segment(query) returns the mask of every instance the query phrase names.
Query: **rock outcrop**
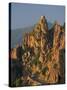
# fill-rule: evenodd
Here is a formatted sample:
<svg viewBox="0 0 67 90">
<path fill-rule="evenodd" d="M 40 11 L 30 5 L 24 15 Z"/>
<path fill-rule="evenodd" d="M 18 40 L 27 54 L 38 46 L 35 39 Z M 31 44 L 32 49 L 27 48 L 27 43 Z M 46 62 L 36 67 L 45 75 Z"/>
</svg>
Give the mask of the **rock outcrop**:
<svg viewBox="0 0 67 90">
<path fill-rule="evenodd" d="M 25 35 L 23 39 L 22 46 L 22 47 L 18 49 L 21 51 L 14 52 L 16 51 L 12 51 L 11 55 L 11 59 L 13 59 L 13 57 L 16 59 L 20 59 L 22 62 L 22 68 L 24 68 L 24 72 L 23 72 L 24 74 L 22 75 L 23 79 L 22 81 L 26 81 L 25 77 L 26 78 L 28 78 L 27 83 L 31 85 L 36 85 L 40 84 L 38 85 L 49 84 L 55 84 L 64 83 L 65 81 L 65 57 L 64 59 L 65 51 L 65 30 L 64 30 L 65 28 L 61 26 L 61 25 L 56 22 L 51 29 L 50 31 L 48 28 L 48 26 L 47 21 L 45 17 L 46 16 L 41 16 L 39 20 L 36 25 L 35 25 L 33 30 L 31 32 L 25 33 Z M 19 52 L 19 56 L 18 57 L 17 52 Z M 23 50 L 23 54 L 22 52 Z"/>
</svg>

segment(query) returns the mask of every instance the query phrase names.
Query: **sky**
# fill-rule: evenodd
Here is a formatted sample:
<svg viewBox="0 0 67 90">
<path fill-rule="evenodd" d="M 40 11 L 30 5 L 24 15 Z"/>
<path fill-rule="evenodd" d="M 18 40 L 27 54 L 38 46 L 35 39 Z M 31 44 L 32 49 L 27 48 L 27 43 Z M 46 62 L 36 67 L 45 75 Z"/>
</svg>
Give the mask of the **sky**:
<svg viewBox="0 0 67 90">
<path fill-rule="evenodd" d="M 65 7 L 63 6 L 49 5 L 31 4 L 17 3 L 12 3 L 11 6 L 11 29 L 13 30 L 26 27 L 32 26 L 37 23 L 40 17 L 41 16 L 45 16 L 47 20 L 47 22 L 51 22 L 52 23 L 56 21 L 58 21 L 62 26 L 65 21 Z"/>
</svg>

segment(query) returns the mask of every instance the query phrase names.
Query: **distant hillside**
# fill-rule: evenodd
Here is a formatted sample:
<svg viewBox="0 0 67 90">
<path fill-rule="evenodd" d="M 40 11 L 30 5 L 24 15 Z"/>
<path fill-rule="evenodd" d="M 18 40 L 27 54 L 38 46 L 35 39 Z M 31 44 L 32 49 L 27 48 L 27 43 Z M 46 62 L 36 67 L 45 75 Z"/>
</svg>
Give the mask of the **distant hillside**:
<svg viewBox="0 0 67 90">
<path fill-rule="evenodd" d="M 15 47 L 16 45 L 17 44 L 22 42 L 22 38 L 23 38 L 25 32 L 29 32 L 32 31 L 33 27 L 33 26 L 29 27 L 28 27 L 20 29 L 16 29 L 11 31 L 11 48 Z"/>
</svg>

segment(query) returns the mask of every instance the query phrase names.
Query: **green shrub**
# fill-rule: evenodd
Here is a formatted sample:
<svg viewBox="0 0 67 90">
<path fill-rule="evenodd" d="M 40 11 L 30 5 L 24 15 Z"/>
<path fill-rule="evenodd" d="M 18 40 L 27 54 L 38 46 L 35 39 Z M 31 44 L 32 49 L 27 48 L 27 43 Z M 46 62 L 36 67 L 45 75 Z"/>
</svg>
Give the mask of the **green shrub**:
<svg viewBox="0 0 67 90">
<path fill-rule="evenodd" d="M 35 55 L 35 59 L 32 61 L 32 65 L 33 64 L 37 65 L 39 62 L 39 55 L 38 55 L 36 57 Z"/>
<path fill-rule="evenodd" d="M 42 69 L 42 74 L 47 74 L 45 73 L 49 70 L 48 67 L 46 67 Z"/>
<path fill-rule="evenodd" d="M 22 79 L 18 78 L 16 80 L 12 82 L 12 86 L 17 86 L 15 87 L 21 86 L 21 80 Z"/>
<path fill-rule="evenodd" d="M 51 53 L 50 51 L 47 55 L 47 60 L 50 60 L 51 62 Z"/>
</svg>

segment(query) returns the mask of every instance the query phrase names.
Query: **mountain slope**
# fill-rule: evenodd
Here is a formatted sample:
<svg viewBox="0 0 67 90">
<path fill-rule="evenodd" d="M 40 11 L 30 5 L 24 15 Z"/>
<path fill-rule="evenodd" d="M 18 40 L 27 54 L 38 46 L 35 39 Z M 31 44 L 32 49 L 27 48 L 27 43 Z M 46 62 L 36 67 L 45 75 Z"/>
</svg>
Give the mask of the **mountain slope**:
<svg viewBox="0 0 67 90">
<path fill-rule="evenodd" d="M 13 48 L 18 44 L 22 43 L 22 38 L 24 37 L 24 33 L 27 32 L 28 32 L 32 31 L 33 27 L 33 26 L 29 27 L 20 29 L 12 30 L 11 31 L 11 48 Z"/>
</svg>

